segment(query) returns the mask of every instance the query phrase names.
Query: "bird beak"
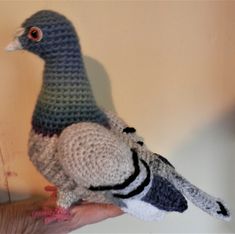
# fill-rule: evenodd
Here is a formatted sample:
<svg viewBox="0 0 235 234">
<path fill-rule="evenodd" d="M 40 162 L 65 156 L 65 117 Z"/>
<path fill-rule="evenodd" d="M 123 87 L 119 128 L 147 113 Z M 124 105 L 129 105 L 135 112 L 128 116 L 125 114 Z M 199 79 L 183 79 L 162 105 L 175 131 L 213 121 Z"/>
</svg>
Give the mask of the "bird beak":
<svg viewBox="0 0 235 234">
<path fill-rule="evenodd" d="M 5 50 L 9 52 L 13 51 L 18 50 L 24 49 L 23 48 L 18 38 L 22 35 L 23 35 L 23 34 L 25 30 L 24 28 L 20 28 L 16 31 L 15 35 L 15 39 L 11 42 L 9 43 L 5 49 Z"/>
<path fill-rule="evenodd" d="M 17 50 L 23 49 L 23 48 L 18 38 L 14 38 L 16 39 L 14 40 L 8 44 L 6 48 L 5 49 L 6 51 L 11 52 Z"/>
</svg>

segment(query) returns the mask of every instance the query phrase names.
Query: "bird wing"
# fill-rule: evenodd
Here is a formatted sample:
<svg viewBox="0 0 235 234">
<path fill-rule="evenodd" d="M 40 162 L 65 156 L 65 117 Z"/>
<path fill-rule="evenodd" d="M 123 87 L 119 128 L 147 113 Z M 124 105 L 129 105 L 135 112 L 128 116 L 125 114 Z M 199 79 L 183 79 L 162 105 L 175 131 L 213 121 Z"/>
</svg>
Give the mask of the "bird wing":
<svg viewBox="0 0 235 234">
<path fill-rule="evenodd" d="M 136 130 L 134 127 L 130 126 L 122 119 L 115 113 L 104 109 L 102 109 L 104 112 L 108 120 L 108 123 L 110 127 L 110 129 L 114 134 L 119 136 L 122 140 L 128 144 L 130 148 L 135 148 L 137 153 L 141 159 L 142 159 L 148 163 L 152 162 L 153 161 L 159 157 L 159 155 L 154 153 L 150 150 L 148 148 L 144 142 L 142 137 L 138 135 Z"/>
<path fill-rule="evenodd" d="M 58 143 L 57 152 L 58 158 L 65 171 L 77 184 L 95 191 L 96 190 L 118 190 L 123 189 L 135 179 L 139 175 L 138 158 L 137 154 L 128 147 L 128 145 L 123 142 L 108 129 L 96 123 L 77 123 L 66 128 L 61 134 Z"/>
</svg>

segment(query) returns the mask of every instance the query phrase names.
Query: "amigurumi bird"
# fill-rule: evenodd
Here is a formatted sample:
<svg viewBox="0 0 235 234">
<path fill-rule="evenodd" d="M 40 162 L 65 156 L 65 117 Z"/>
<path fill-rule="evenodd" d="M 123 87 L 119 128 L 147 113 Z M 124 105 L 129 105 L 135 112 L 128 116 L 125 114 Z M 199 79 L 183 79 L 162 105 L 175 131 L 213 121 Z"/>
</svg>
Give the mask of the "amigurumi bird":
<svg viewBox="0 0 235 234">
<path fill-rule="evenodd" d="M 137 134 L 135 128 L 129 126 L 115 114 L 98 107 L 93 95 L 84 64 L 78 37 L 72 23 L 65 17 L 59 13 L 48 10 L 43 10 L 34 14 L 25 21 L 17 32 L 13 42 L 8 45 L 7 50 L 12 51 L 19 49 L 27 50 L 37 55 L 45 61 L 42 86 L 37 100 L 32 119 L 32 127 L 29 139 L 29 157 L 39 172 L 58 188 L 57 208 L 44 217 L 46 222 L 55 220 L 66 219 L 70 206 L 76 202 L 84 200 L 92 202 L 116 204 L 125 212 L 143 220 L 159 220 L 166 214 L 173 211 L 184 212 L 187 208 L 187 199 L 202 210 L 215 217 L 224 220 L 230 220 L 230 212 L 222 200 L 211 196 L 193 185 L 178 173 L 170 162 L 159 154 L 151 152 Z"/>
</svg>

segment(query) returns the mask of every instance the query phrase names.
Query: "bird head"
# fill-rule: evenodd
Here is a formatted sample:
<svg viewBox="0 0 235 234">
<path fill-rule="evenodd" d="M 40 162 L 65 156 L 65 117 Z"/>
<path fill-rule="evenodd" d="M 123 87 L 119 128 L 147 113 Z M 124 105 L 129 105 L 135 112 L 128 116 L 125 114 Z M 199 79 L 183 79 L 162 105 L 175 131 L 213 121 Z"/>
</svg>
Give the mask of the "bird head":
<svg viewBox="0 0 235 234">
<path fill-rule="evenodd" d="M 24 22 L 21 26 L 17 31 L 14 39 L 6 48 L 7 51 L 14 51 L 20 49 L 27 50 L 37 55 L 46 60 L 47 59 L 54 58 L 58 56 L 63 56 L 63 51 L 66 50 L 66 51 L 73 50 L 79 46 L 78 38 L 75 30 L 71 22 L 67 18 L 60 14 L 56 12 L 48 10 L 42 10 L 37 12 L 27 19 Z"/>
</svg>

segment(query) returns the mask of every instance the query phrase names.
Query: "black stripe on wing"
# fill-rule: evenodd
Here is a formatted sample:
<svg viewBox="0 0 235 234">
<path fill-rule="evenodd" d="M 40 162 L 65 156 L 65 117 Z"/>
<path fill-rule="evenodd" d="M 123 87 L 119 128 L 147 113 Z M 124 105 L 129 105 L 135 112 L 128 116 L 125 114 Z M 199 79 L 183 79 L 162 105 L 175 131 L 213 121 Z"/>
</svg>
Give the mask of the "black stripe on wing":
<svg viewBox="0 0 235 234">
<path fill-rule="evenodd" d="M 138 186 L 133 190 L 130 192 L 126 194 L 119 194 L 117 193 L 113 194 L 114 197 L 123 199 L 127 199 L 136 195 L 140 194 L 150 182 L 150 178 L 151 179 L 149 166 L 147 164 L 144 160 L 140 159 L 140 160 L 144 166 L 146 170 L 147 174 L 145 180 Z"/>
<path fill-rule="evenodd" d="M 124 189 L 128 186 L 136 179 L 140 172 L 139 161 L 138 156 L 135 150 L 131 148 L 132 154 L 133 165 L 135 169 L 133 174 L 129 177 L 122 183 L 113 185 L 109 185 L 95 186 L 91 186 L 90 185 L 89 190 L 93 191 L 97 191 L 114 190 L 120 190 Z"/>
<path fill-rule="evenodd" d="M 128 134 L 129 133 L 135 133 L 136 131 L 136 129 L 132 127 L 127 127 L 123 129 L 123 132 Z"/>
<path fill-rule="evenodd" d="M 155 155 L 164 163 L 175 169 L 175 167 L 164 157 L 156 153 L 153 154 Z"/>
</svg>

